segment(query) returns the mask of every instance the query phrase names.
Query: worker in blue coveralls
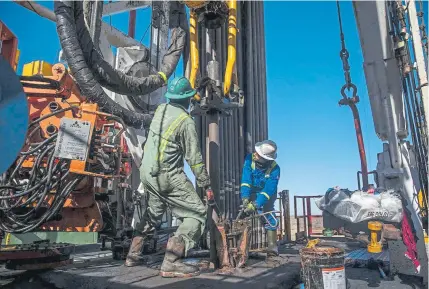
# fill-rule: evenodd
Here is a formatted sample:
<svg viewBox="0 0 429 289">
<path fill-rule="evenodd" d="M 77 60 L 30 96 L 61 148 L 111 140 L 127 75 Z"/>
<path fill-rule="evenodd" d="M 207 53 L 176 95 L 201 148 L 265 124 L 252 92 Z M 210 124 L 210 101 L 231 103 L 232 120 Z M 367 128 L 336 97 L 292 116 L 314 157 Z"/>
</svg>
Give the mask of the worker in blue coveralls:
<svg viewBox="0 0 429 289">
<path fill-rule="evenodd" d="M 256 212 L 259 214 L 274 211 L 274 203 L 276 199 L 278 183 L 280 176 L 280 167 L 275 161 L 277 154 L 277 146 L 272 140 L 266 140 L 255 144 L 255 152 L 246 156 L 243 168 L 241 186 L 241 197 L 244 210 L 248 213 Z M 266 215 L 267 220 L 263 218 L 267 232 L 267 240 L 268 246 L 266 252 L 268 256 L 278 256 L 277 237 L 277 222 L 271 214 Z"/>
</svg>

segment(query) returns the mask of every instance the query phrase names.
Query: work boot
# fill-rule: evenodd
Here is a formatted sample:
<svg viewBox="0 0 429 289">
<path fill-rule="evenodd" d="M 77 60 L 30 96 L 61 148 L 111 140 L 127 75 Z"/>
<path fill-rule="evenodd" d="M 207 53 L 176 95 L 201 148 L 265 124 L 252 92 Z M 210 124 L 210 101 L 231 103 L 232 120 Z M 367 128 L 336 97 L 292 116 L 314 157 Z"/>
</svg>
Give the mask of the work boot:
<svg viewBox="0 0 429 289">
<path fill-rule="evenodd" d="M 279 256 L 277 242 L 277 232 L 274 230 L 267 230 L 267 241 L 268 245 L 266 250 L 267 256 L 268 257 L 270 257 Z"/>
<path fill-rule="evenodd" d="M 165 256 L 161 267 L 160 274 L 163 277 L 169 278 L 176 277 L 191 277 L 196 276 L 200 274 L 199 268 L 195 266 L 190 265 L 183 263 L 181 259 L 184 257 L 185 251 L 185 242 L 181 236 L 175 236 L 170 238 L 167 245 L 166 250 Z"/>
<path fill-rule="evenodd" d="M 135 236 L 132 241 L 132 243 L 129 251 L 126 258 L 125 265 L 125 266 L 130 267 L 141 265 L 145 263 L 144 257 L 142 254 L 144 243 L 145 238 L 140 236 Z"/>
</svg>

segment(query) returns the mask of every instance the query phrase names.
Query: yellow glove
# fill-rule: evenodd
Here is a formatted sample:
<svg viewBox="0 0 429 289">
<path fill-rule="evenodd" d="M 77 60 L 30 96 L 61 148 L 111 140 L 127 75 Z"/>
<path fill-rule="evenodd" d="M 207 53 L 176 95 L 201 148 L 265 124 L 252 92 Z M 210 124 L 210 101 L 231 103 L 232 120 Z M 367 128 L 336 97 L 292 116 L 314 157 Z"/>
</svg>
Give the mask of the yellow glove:
<svg viewBox="0 0 429 289">
<path fill-rule="evenodd" d="M 246 198 L 242 200 L 242 207 L 245 208 L 246 208 L 249 203 L 249 199 Z"/>
<path fill-rule="evenodd" d="M 250 213 L 256 211 L 256 208 L 254 204 L 252 203 L 254 202 L 248 202 L 247 206 L 245 207 L 245 211 L 246 213 Z"/>
</svg>

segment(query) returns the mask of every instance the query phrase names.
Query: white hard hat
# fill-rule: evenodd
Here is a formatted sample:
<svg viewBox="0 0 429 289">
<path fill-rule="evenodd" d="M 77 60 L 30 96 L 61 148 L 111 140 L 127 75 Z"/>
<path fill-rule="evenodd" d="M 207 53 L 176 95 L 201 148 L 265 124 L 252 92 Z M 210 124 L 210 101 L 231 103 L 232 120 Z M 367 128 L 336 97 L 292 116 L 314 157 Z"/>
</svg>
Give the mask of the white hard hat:
<svg viewBox="0 0 429 289">
<path fill-rule="evenodd" d="M 259 142 L 255 144 L 255 149 L 258 154 L 258 155 L 267 160 L 275 160 L 277 157 L 277 148 L 276 143 L 270 140 L 264 140 L 266 141 Z"/>
</svg>

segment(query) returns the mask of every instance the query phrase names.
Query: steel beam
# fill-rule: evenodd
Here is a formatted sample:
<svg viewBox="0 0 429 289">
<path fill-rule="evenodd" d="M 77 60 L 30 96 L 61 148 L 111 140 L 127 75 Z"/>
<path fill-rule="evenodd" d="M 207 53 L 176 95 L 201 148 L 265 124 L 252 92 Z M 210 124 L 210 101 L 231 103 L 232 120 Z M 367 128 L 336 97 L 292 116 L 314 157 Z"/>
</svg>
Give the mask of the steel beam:
<svg viewBox="0 0 429 289">
<path fill-rule="evenodd" d="M 133 38 L 129 37 L 125 34 L 114 27 L 104 22 L 102 22 L 102 31 L 104 31 L 109 42 L 112 46 L 119 47 L 128 47 L 135 46 L 148 48 Z"/>
<path fill-rule="evenodd" d="M 100 39 L 101 27 L 101 21 L 103 6 L 103 1 L 88 1 L 84 2 L 84 7 L 86 7 L 87 7 L 89 11 L 86 11 L 89 14 L 84 17 L 87 19 L 87 23 L 89 23 L 89 31 L 94 44 L 95 48 L 99 50 Z M 84 14 L 85 12 L 85 8 L 84 9 Z"/>
<path fill-rule="evenodd" d="M 138 9 L 145 9 L 151 6 L 152 1 L 117 1 L 119 2 L 105 3 L 103 9 L 103 16 L 110 16 L 121 13 Z"/>
<path fill-rule="evenodd" d="M 134 39 L 129 37 L 114 27 L 102 21 L 101 28 L 103 33 L 104 32 L 109 42 L 112 46 L 119 47 L 127 47 L 134 46 L 145 47 L 141 43 Z M 43 17 L 52 21 L 56 22 L 55 13 L 51 10 L 32 1 L 29 3 L 31 1 L 14 1 L 19 5 Z"/>
<path fill-rule="evenodd" d="M 422 45 L 420 30 L 416 8 L 414 0 L 409 0 L 407 6 L 408 8 L 410 27 L 414 49 L 414 54 L 416 62 L 417 73 L 419 81 L 419 89 L 423 105 L 424 116 L 426 125 L 426 130 L 429 125 L 429 109 L 428 82 L 428 78 L 426 70 L 426 65 Z M 429 165 L 429 158 L 427 161 Z"/>
<path fill-rule="evenodd" d="M 427 283 L 428 273 L 427 268 L 428 264 L 423 233 L 422 221 L 419 216 L 420 210 L 417 201 L 417 192 L 412 178 L 409 151 L 405 143 L 401 140 L 400 131 L 404 121 L 403 94 L 401 84 L 401 75 L 395 55 L 393 42 L 390 35 L 389 22 L 387 7 L 387 2 L 371 1 L 354 1 L 353 6 L 363 53 L 365 74 L 376 131 L 380 139 L 388 141 L 388 155 L 386 159 L 386 170 L 377 170 L 378 174 L 387 179 L 389 186 L 380 186 L 394 189 L 401 193 L 411 217 L 412 223 L 417 239 L 417 245 L 418 257 L 421 264 L 421 273 Z M 380 162 L 377 167 L 381 166 Z"/>
</svg>

